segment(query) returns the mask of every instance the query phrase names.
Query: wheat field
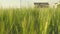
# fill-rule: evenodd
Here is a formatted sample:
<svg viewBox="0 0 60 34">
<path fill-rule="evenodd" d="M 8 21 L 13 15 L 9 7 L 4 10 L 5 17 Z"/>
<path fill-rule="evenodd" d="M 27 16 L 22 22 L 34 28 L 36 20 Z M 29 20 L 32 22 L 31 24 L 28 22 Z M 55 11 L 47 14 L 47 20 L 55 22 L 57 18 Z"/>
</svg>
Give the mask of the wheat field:
<svg viewBox="0 0 60 34">
<path fill-rule="evenodd" d="M 60 8 L 53 9 L 49 8 L 31 8 L 25 9 L 27 8 L 23 8 L 17 9 L 19 8 L 14 9 L 11 8 L 7 9 L 0 9 L 0 34 L 60 34 Z"/>
</svg>

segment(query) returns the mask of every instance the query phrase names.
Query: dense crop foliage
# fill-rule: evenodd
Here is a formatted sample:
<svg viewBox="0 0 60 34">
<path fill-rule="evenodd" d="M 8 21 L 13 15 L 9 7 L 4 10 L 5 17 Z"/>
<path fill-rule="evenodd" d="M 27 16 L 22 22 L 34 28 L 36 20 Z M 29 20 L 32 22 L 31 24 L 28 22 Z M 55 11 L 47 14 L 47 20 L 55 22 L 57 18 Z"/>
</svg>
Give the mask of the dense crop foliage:
<svg viewBox="0 0 60 34">
<path fill-rule="evenodd" d="M 55 9 L 45 8 L 32 8 L 34 9 L 30 8 L 28 9 L 24 8 L 22 9 L 0 9 L 0 34 L 60 34 L 60 8 Z"/>
</svg>

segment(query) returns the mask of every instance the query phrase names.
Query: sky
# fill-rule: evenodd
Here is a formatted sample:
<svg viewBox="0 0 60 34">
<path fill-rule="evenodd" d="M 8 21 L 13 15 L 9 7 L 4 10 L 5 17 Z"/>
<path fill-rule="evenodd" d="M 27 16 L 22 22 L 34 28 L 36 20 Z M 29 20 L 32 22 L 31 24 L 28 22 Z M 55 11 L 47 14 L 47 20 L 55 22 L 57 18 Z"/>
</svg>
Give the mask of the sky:
<svg viewBox="0 0 60 34">
<path fill-rule="evenodd" d="M 0 0 L 0 7 L 6 8 L 11 7 L 19 7 L 17 8 L 25 6 L 26 7 L 33 6 L 34 4 L 34 2 L 50 2 L 48 3 L 52 4 L 58 1 L 59 0 Z"/>
<path fill-rule="evenodd" d="M 0 0 L 0 7 L 6 8 L 11 7 L 18 7 L 19 9 L 20 5 L 20 0 Z"/>
</svg>

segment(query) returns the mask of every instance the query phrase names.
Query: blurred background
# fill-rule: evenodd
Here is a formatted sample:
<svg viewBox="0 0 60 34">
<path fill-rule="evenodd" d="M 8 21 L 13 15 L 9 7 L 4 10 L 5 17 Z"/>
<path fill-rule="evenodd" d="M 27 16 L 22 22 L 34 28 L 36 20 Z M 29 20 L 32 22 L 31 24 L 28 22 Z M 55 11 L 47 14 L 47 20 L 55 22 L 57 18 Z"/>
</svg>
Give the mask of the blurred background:
<svg viewBox="0 0 60 34">
<path fill-rule="evenodd" d="M 17 8 L 24 7 L 33 7 L 34 6 L 34 2 L 47 2 L 51 5 L 53 5 L 55 3 L 59 2 L 59 0 L 0 0 L 0 8 L 3 7 L 3 8 L 14 7 L 12 8 L 19 7 Z"/>
</svg>

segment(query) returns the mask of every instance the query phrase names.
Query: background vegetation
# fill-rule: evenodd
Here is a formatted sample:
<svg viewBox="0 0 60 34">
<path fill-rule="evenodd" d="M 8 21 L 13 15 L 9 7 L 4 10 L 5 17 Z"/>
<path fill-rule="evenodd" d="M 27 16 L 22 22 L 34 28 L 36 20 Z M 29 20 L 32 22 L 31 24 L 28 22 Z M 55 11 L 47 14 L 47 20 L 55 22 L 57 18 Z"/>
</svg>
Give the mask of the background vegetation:
<svg viewBox="0 0 60 34">
<path fill-rule="evenodd" d="M 53 9 L 49 8 L 28 8 L 30 9 L 25 8 L 17 9 L 19 8 L 14 9 L 10 8 L 8 9 L 0 9 L 0 34 L 60 34 L 60 8 Z"/>
</svg>

